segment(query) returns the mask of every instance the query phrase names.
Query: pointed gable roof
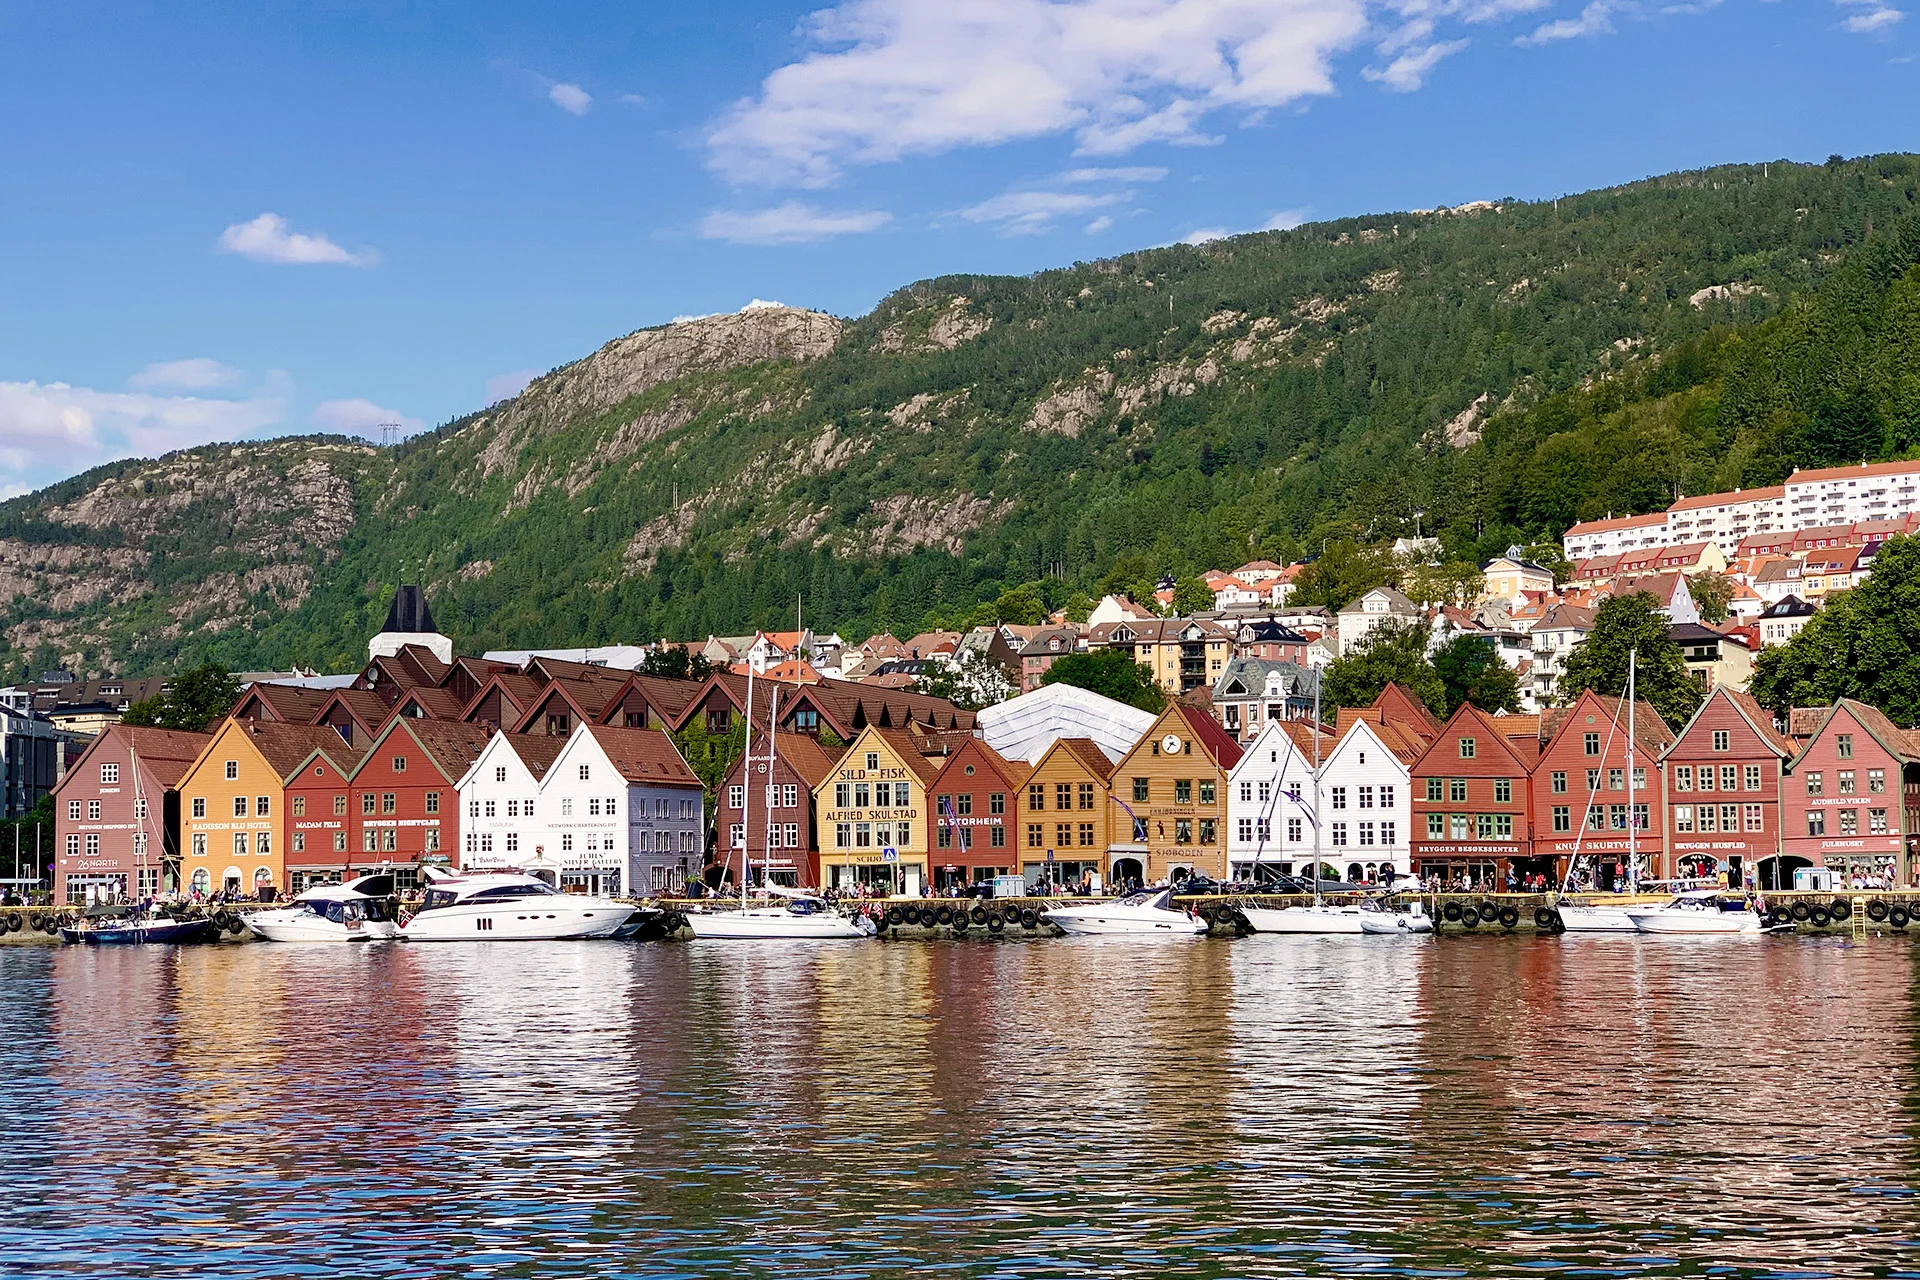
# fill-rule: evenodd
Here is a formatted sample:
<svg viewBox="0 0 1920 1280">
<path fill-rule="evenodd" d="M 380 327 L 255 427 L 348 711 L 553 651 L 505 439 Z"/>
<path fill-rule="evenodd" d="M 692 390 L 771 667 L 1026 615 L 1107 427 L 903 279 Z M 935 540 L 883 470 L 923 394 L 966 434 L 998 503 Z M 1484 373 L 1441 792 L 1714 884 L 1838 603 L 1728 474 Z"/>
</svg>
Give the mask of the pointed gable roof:
<svg viewBox="0 0 1920 1280">
<path fill-rule="evenodd" d="M 1774 728 L 1772 716 L 1750 694 L 1736 693 L 1720 685 L 1710 692 L 1662 754 L 1663 759 L 1679 748 L 1693 730 L 1715 699 L 1725 698 L 1755 735 L 1784 761 L 1793 759 L 1799 750 L 1792 741 Z"/>
<path fill-rule="evenodd" d="M 628 783 L 645 783 L 700 786 L 700 781 L 665 731 L 589 724 L 582 731 L 597 743 L 608 760 Z"/>
<path fill-rule="evenodd" d="M 265 719 L 294 724 L 313 724 L 320 707 L 328 701 L 329 691 L 298 686 L 259 682 L 250 685 L 242 692 L 230 715 L 242 719 Z"/>
<path fill-rule="evenodd" d="M 336 731 L 326 725 L 294 725 L 258 720 L 229 720 L 231 724 L 260 755 L 283 782 L 289 780 L 316 751 L 325 753 L 344 773 L 354 768 L 362 757 L 357 750 L 344 742 Z M 199 756 L 202 760 L 221 736 L 217 730 Z"/>
<path fill-rule="evenodd" d="M 1904 764 L 1920 761 L 1920 742 L 1915 742 L 1913 734 L 1901 730 L 1879 709 L 1854 699 L 1842 697 L 1826 710 L 1815 730 L 1807 736 L 1805 743 L 1789 764 L 1789 769 L 1797 769 L 1836 718 L 1844 713 L 1892 756 Z"/>
<path fill-rule="evenodd" d="M 1461 736 L 1470 736 L 1476 739 L 1475 758 L 1483 758 L 1481 743 L 1488 743 L 1505 756 L 1516 774 L 1529 774 L 1538 760 L 1538 717 L 1494 717 L 1468 703 L 1464 703 L 1445 723 L 1415 766 L 1417 771 L 1431 761 L 1438 765 L 1459 760 L 1455 743 Z M 1500 719 L 1526 719 L 1532 721 L 1533 730 L 1532 749 L 1527 748 L 1525 735 L 1516 736 L 1510 732 L 1515 726 L 1500 724 Z"/>
<path fill-rule="evenodd" d="M 1244 752 L 1240 743 L 1223 728 L 1211 715 L 1200 709 L 1178 704 L 1173 709 L 1187 724 L 1196 738 L 1221 768 L 1228 769 L 1238 762 Z"/>
<path fill-rule="evenodd" d="M 1431 738 L 1439 733 L 1442 726 L 1423 701 L 1398 684 L 1390 681 L 1382 689 L 1368 709 L 1378 712 L 1381 722 L 1392 721 L 1408 725 L 1424 736 Z"/>
<path fill-rule="evenodd" d="M 949 754 L 941 758 L 939 771 L 930 782 L 929 786 L 938 786 L 944 783 L 947 775 L 963 767 L 963 763 L 977 758 L 997 775 L 1002 786 L 1010 790 L 1019 786 L 1028 772 L 1024 763 L 1010 762 L 982 740 L 968 736 L 956 745 Z"/>
<path fill-rule="evenodd" d="M 311 724 L 334 727 L 348 721 L 369 739 L 373 738 L 391 714 L 391 707 L 376 693 L 368 689 L 347 688 L 334 691 L 315 714 Z M 336 736 L 341 736 L 335 727 Z"/>
<path fill-rule="evenodd" d="M 1574 702 L 1565 707 L 1551 708 L 1542 713 L 1540 719 L 1543 754 L 1550 749 L 1578 718 L 1577 714 L 1583 706 L 1591 708 L 1596 716 L 1604 716 L 1609 723 L 1621 722 L 1620 737 L 1625 738 L 1625 724 L 1620 720 L 1625 699 L 1603 695 L 1584 689 Z M 1652 705 L 1643 699 L 1635 699 L 1632 721 L 1635 745 L 1657 759 L 1675 739 L 1674 733 Z M 1585 732 L 1584 722 L 1579 731 Z"/>
<path fill-rule="evenodd" d="M 457 783 L 478 758 L 494 734 L 488 727 L 461 721 L 431 720 L 396 716 L 388 722 L 377 738 L 369 744 L 352 773 L 357 774 L 366 763 L 382 753 L 384 746 L 398 733 L 412 739 L 449 784 Z"/>
</svg>

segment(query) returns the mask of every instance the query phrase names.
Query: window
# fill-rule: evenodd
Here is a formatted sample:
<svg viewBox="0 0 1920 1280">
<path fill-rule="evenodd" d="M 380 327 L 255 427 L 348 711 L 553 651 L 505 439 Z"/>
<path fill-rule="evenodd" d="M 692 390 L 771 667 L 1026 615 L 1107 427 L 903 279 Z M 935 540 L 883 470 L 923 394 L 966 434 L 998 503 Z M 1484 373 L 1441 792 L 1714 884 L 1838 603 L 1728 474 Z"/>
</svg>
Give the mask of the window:
<svg viewBox="0 0 1920 1280">
<path fill-rule="evenodd" d="M 1568 791 L 1567 780 L 1567 773 L 1563 770 L 1551 771 L 1550 778 L 1551 791 L 1555 794 L 1564 794 Z"/>
<path fill-rule="evenodd" d="M 877 752 L 868 752 L 865 756 L 865 769 L 868 771 L 877 771 L 879 768 L 879 756 Z"/>
<path fill-rule="evenodd" d="M 1837 776 L 1838 780 L 1837 794 L 1844 795 L 1851 795 L 1856 794 L 1856 775 L 1854 770 L 1848 769 L 1838 770 Z"/>
<path fill-rule="evenodd" d="M 441 793 L 435 791 L 425 793 L 424 800 L 424 813 L 429 814 L 438 814 L 440 810 L 440 803 Z"/>
<path fill-rule="evenodd" d="M 232 838 L 233 852 L 236 857 L 245 857 L 248 851 L 248 838 L 246 832 L 235 832 Z"/>
<path fill-rule="evenodd" d="M 101 819 L 102 813 L 102 802 L 96 799 L 87 801 L 87 811 L 89 820 L 97 821 Z"/>
<path fill-rule="evenodd" d="M 1749 832 L 1760 832 L 1764 829 L 1763 807 L 1757 804 L 1749 804 L 1744 806 L 1745 829 Z"/>
<path fill-rule="evenodd" d="M 1692 791 L 1693 787 L 1693 770 L 1691 766 L 1676 766 L 1674 773 L 1674 790 L 1682 792 Z"/>
<path fill-rule="evenodd" d="M 1379 789 L 1379 808 L 1388 809 L 1394 807 L 1395 789 L 1394 785 L 1381 785 Z"/>
<path fill-rule="evenodd" d="M 584 781 L 590 780 L 590 768 L 589 764 L 583 763 L 578 766 L 578 774 L 579 780 Z"/>
<path fill-rule="evenodd" d="M 989 816 L 1003 816 L 1006 812 L 1006 793 L 995 792 L 989 794 Z M 1092 789 L 1090 785 L 1085 788 L 1082 808 L 1092 809 Z"/>
<path fill-rule="evenodd" d="M 306 797 L 302 795 L 292 796 L 290 801 L 292 817 L 304 817 L 306 812 Z"/>
<path fill-rule="evenodd" d="M 1071 810 L 1073 806 L 1073 785 L 1069 783 L 1056 783 L 1055 788 L 1055 808 L 1064 811 Z"/>
<path fill-rule="evenodd" d="M 1427 838 L 1432 839 L 1442 839 L 1445 835 L 1445 816 L 1438 813 L 1427 813 L 1426 820 Z"/>
<path fill-rule="evenodd" d="M 870 823 L 857 821 L 854 825 L 854 835 L 855 847 L 872 847 L 872 828 Z M 882 824 L 882 832 L 886 826 Z"/>
<path fill-rule="evenodd" d="M 305 833 L 297 831 L 292 834 L 292 839 L 291 850 L 296 853 L 301 853 L 305 852 Z"/>
<path fill-rule="evenodd" d="M 1198 792 L 1199 804 L 1211 804 L 1216 802 L 1216 783 L 1212 780 L 1204 780 L 1199 781 Z"/>
<path fill-rule="evenodd" d="M 347 833 L 343 830 L 338 830 L 333 833 L 333 851 L 338 852 L 345 852 L 347 847 Z"/>
<path fill-rule="evenodd" d="M 1628 829 L 1627 824 L 1629 815 L 1628 808 L 1625 804 L 1609 804 L 1608 809 L 1608 828 L 1613 831 L 1624 831 Z"/>
<path fill-rule="evenodd" d="M 208 850 L 206 833 L 194 833 L 192 840 L 192 850 L 194 855 L 198 857 L 206 857 Z M 69 854 L 77 856 L 77 850 L 70 845 L 77 838 L 69 835 L 70 847 Z"/>
<path fill-rule="evenodd" d="M 745 844 L 745 823 L 731 823 L 729 829 L 730 848 L 743 848 Z"/>
<path fill-rule="evenodd" d="M 1181 779 L 1174 782 L 1174 803 L 1179 804 L 1193 804 L 1193 784 L 1191 779 Z"/>
<path fill-rule="evenodd" d="M 390 815 L 397 813 L 397 793 L 382 793 L 381 800 L 381 813 Z"/>
<path fill-rule="evenodd" d="M 1043 829 L 1042 824 L 1030 823 L 1027 826 L 1027 844 L 1029 848 L 1039 848 L 1044 846 Z"/>
<path fill-rule="evenodd" d="M 1241 781 L 1238 786 L 1239 800 L 1243 803 L 1251 803 L 1253 798 L 1253 784 L 1248 781 Z"/>
<path fill-rule="evenodd" d="M 1454 778 L 1449 780 L 1449 801 L 1454 802 L 1465 802 L 1468 798 L 1468 786 L 1466 778 Z"/>
<path fill-rule="evenodd" d="M 1463 737 L 1458 740 L 1458 751 L 1460 759 L 1473 759 L 1476 755 L 1476 739 L 1469 737 Z"/>
<path fill-rule="evenodd" d="M 1714 730 L 1712 736 L 1712 749 L 1717 752 L 1722 752 L 1730 749 L 1730 730 Z"/>
<path fill-rule="evenodd" d="M 1885 769 L 1868 769 L 1868 792 L 1872 794 L 1881 794 L 1885 792 L 1886 788 Z"/>
<path fill-rule="evenodd" d="M 799 849 L 798 822 L 781 823 L 784 847 L 792 849 Z M 693 852 L 694 832 L 681 832 L 682 849 L 686 852 Z M 997 833 L 1002 829 L 995 828 Z"/>
<path fill-rule="evenodd" d="M 1703 833 L 1708 833 L 1718 831 L 1717 812 L 1717 806 L 1704 804 L 1697 807 L 1696 816 L 1698 830 Z"/>
<path fill-rule="evenodd" d="M 601 803 L 599 797 L 590 797 L 588 801 L 588 816 L 600 816 L 601 812 Z"/>
<path fill-rule="evenodd" d="M 505 783 L 507 780 L 507 770 L 505 766 L 496 766 L 494 773 L 495 779 L 497 783 Z"/>
<path fill-rule="evenodd" d="M 335 816 L 345 816 L 347 812 L 348 797 L 344 794 L 338 794 L 333 797 L 333 812 Z"/>
<path fill-rule="evenodd" d="M 81 801 L 74 799 L 68 802 L 68 819 L 74 821 L 79 820 L 81 815 Z M 195 816 L 201 816 L 197 811 Z"/>
<path fill-rule="evenodd" d="M 1586 783 L 1586 789 L 1591 793 L 1599 790 L 1601 781 L 1601 769 L 1587 769 L 1585 773 Z"/>
<path fill-rule="evenodd" d="M 1720 789 L 1724 791 L 1733 791 L 1737 789 L 1738 783 L 1738 766 L 1727 765 L 1720 768 Z"/>
<path fill-rule="evenodd" d="M 1348 843 L 1348 824 L 1342 820 L 1331 823 L 1331 843 L 1337 847 L 1345 847 Z"/>
<path fill-rule="evenodd" d="M 271 853 L 271 833 L 266 831 L 256 832 L 256 852 L 263 857 Z"/>
<path fill-rule="evenodd" d="M 1199 822 L 1199 843 L 1203 845 L 1214 845 L 1217 841 L 1217 820 L 1212 818 L 1201 818 Z"/>
<path fill-rule="evenodd" d="M 780 807 L 789 808 L 797 807 L 799 803 L 799 790 L 797 784 L 781 784 L 781 798 Z M 684 816 L 695 816 L 689 813 Z"/>
<path fill-rule="evenodd" d="M 1426 798 L 1427 802 L 1440 802 L 1443 798 L 1443 780 L 1437 777 L 1430 777 L 1425 780 Z"/>
<path fill-rule="evenodd" d="M 1601 751 L 1601 740 L 1599 732 L 1586 732 L 1583 736 L 1583 744 L 1584 754 L 1588 756 L 1598 756 Z"/>
<path fill-rule="evenodd" d="M 1357 807 L 1361 809 L 1371 809 L 1373 805 L 1373 788 L 1369 786 L 1358 786 L 1357 791 Z"/>
<path fill-rule="evenodd" d="M 1396 825 L 1393 821 L 1384 821 L 1379 824 L 1380 840 L 1381 845 L 1391 845 L 1395 843 Z"/>
<path fill-rule="evenodd" d="M 1625 773 L 1623 768 L 1608 768 L 1607 773 L 1607 790 L 1616 791 L 1625 789 Z"/>
<path fill-rule="evenodd" d="M 727 792 L 729 808 L 735 810 L 743 810 L 745 806 L 745 795 L 746 789 L 744 785 L 729 785 Z M 839 784 L 843 788 L 845 784 Z"/>
<path fill-rule="evenodd" d="M 1743 788 L 1750 791 L 1757 791 L 1761 789 L 1762 770 L 1758 764 L 1744 766 L 1743 777 Z"/>
<path fill-rule="evenodd" d="M 88 857 L 98 857 L 100 850 L 100 836 L 96 833 L 88 833 L 85 838 L 85 852 Z"/>
<path fill-rule="evenodd" d="M 1330 789 L 1330 807 L 1335 810 L 1343 810 L 1347 808 L 1347 789 L 1343 786 L 1335 786 Z"/>
<path fill-rule="evenodd" d="M 1029 786 L 1029 799 L 1028 803 L 1030 811 L 1044 811 L 1046 790 L 1044 784 L 1034 784 Z"/>
<path fill-rule="evenodd" d="M 1303 820 L 1298 818 L 1289 818 L 1288 823 L 1288 837 L 1289 841 L 1300 842 L 1303 838 Z M 1439 815 L 1429 815 L 1429 817 L 1436 817 Z"/>
<path fill-rule="evenodd" d="M 851 824 L 844 822 L 835 823 L 835 847 L 840 848 L 850 847 L 851 841 Z"/>
<path fill-rule="evenodd" d="M 1854 754 L 1854 739 L 1852 734 L 1838 734 L 1836 738 L 1836 752 L 1839 759 L 1852 759 Z"/>
<path fill-rule="evenodd" d="M 1055 823 L 1055 847 L 1067 847 L 1072 845 L 1072 824 L 1067 822 Z"/>
<path fill-rule="evenodd" d="M 1449 814 L 1449 830 L 1450 838 L 1454 840 L 1466 840 L 1472 837 L 1472 823 L 1470 815 L 1456 814 Z"/>
<path fill-rule="evenodd" d="M 1725 832 L 1737 832 L 1740 828 L 1740 806 L 1736 805 L 1720 805 L 1721 829 Z"/>
<path fill-rule="evenodd" d="M 365 791 L 361 796 L 361 812 L 363 816 L 370 816 L 375 813 L 377 800 L 375 793 Z M 491 807 L 492 802 L 488 801 L 488 816 L 492 816 Z"/>
<path fill-rule="evenodd" d="M 1635 831 L 1649 831 L 1650 813 L 1649 804 L 1642 802 L 1633 804 L 1633 822 Z"/>
<path fill-rule="evenodd" d="M 238 780 L 238 766 L 237 761 L 233 760 L 224 761 L 224 776 L 226 780 Z"/>
<path fill-rule="evenodd" d="M 246 796 L 236 796 L 233 800 L 232 808 L 234 817 L 246 817 L 248 813 L 248 802 Z"/>
<path fill-rule="evenodd" d="M 1647 775 L 1647 769 L 1643 767 L 1636 767 L 1633 771 L 1633 790 L 1642 790 L 1647 789 L 1648 780 Z"/>
<path fill-rule="evenodd" d="M 119 781 L 119 765 L 115 763 L 101 763 L 100 768 L 100 781 L 102 785 L 117 785 Z"/>
<path fill-rule="evenodd" d="M 1889 830 L 1888 819 L 1888 811 L 1883 808 L 1869 809 L 1869 834 L 1887 834 Z"/>
<path fill-rule="evenodd" d="M 1858 810 L 1853 808 L 1838 809 L 1839 823 L 1839 834 L 1843 836 L 1858 835 Z"/>
<path fill-rule="evenodd" d="M 404 756 L 393 756 L 391 762 L 392 771 L 396 773 L 406 772 L 407 758 Z"/>
<path fill-rule="evenodd" d="M 1586 829 L 1591 832 L 1602 832 L 1605 827 L 1605 819 L 1604 806 L 1599 804 L 1591 804 L 1586 809 Z"/>
<path fill-rule="evenodd" d="M 1566 805 L 1554 805 L 1552 809 L 1552 830 L 1557 833 L 1564 833 L 1571 831 L 1570 806 Z"/>
<path fill-rule="evenodd" d="M 561 838 L 561 847 L 563 852 L 569 852 L 573 851 L 573 835 L 569 833 L 564 833 Z"/>
<path fill-rule="evenodd" d="M 835 784 L 834 798 L 834 806 L 838 809 L 843 809 L 851 807 L 851 787 L 849 783 L 841 782 Z M 742 802 L 740 807 L 744 807 L 744 789 L 741 790 Z"/>
<path fill-rule="evenodd" d="M 1237 839 L 1244 843 L 1253 841 L 1253 820 L 1245 817 L 1237 819 L 1236 824 Z"/>
<path fill-rule="evenodd" d="M 1375 823 L 1369 821 L 1362 821 L 1357 824 L 1358 844 L 1362 846 L 1370 846 L 1374 844 Z"/>
<path fill-rule="evenodd" d="M 1494 798 L 1496 803 L 1512 803 L 1512 779 L 1500 778 L 1494 781 Z"/>
<path fill-rule="evenodd" d="M 1094 843 L 1094 824 L 1090 822 L 1080 822 L 1077 829 L 1079 847 L 1092 847 Z M 1210 824 L 1212 820 L 1207 820 L 1203 825 L 1203 829 Z M 1203 843 L 1210 843 L 1210 840 L 1203 839 Z M 997 827 L 993 829 L 997 832 L 1001 829 Z"/>
<path fill-rule="evenodd" d="M 1132 779 L 1133 785 L 1133 800 L 1142 803 L 1149 801 L 1149 779 L 1142 777 L 1136 777 Z"/>
<path fill-rule="evenodd" d="M 257 796 L 255 806 L 255 816 L 268 816 L 270 811 L 270 798 L 267 796 Z"/>
<path fill-rule="evenodd" d="M 429 852 L 439 851 L 440 845 L 440 830 L 437 826 L 427 828 L 425 834 L 425 849 Z"/>
</svg>

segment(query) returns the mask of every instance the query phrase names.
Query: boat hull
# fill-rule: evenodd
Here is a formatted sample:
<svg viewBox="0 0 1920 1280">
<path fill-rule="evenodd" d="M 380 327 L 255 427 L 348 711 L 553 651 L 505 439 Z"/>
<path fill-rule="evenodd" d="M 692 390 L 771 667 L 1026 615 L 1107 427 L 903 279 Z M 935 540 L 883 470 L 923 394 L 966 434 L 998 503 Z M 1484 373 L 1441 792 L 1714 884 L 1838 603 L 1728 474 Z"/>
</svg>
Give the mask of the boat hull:
<svg viewBox="0 0 1920 1280">
<path fill-rule="evenodd" d="M 1759 934 L 1763 929 L 1763 921 L 1756 914 L 1735 912 L 1718 913 L 1682 910 L 1655 910 L 1629 913 L 1638 932 L 1671 935 L 1726 935 Z"/>
<path fill-rule="evenodd" d="M 59 933 L 65 943 L 81 945 L 182 945 L 209 941 L 217 935 L 217 927 L 210 918 L 178 921 L 162 921 L 136 925 L 119 925 L 90 928 L 62 928 Z"/>
<path fill-rule="evenodd" d="M 1088 936 L 1095 935 L 1125 935 L 1195 937 L 1207 932 L 1207 926 L 1204 922 L 1173 911 L 1155 911 L 1153 915 L 1115 912 L 1100 912 L 1096 908 L 1046 912 L 1042 918 L 1069 934 Z"/>
<path fill-rule="evenodd" d="M 1631 933 L 1640 931 L 1626 909 L 1618 907 L 1563 905 L 1557 908 L 1564 928 L 1569 932 L 1606 932 Z"/>
<path fill-rule="evenodd" d="M 399 927 L 398 936 L 404 940 L 421 942 L 534 941 L 609 938 L 626 924 L 633 908 L 612 901 L 554 895 L 550 897 L 450 905 L 417 914 Z"/>
<path fill-rule="evenodd" d="M 343 923 L 335 923 L 306 912 L 267 912 L 253 914 L 246 919 L 247 928 L 258 937 L 266 941 L 295 943 L 318 942 L 341 943 L 394 940 L 400 936 L 398 925 L 389 921 L 362 921 L 355 928 Z"/>
<path fill-rule="evenodd" d="M 1367 935 L 1388 936 L 1414 936 L 1433 933 L 1432 920 L 1423 914 L 1378 912 L 1363 914 L 1360 919 L 1361 931 Z"/>
<path fill-rule="evenodd" d="M 1255 933 L 1290 934 L 1338 934 L 1357 935 L 1363 932 L 1362 918 L 1366 913 L 1356 907 L 1340 908 L 1290 907 L 1282 909 L 1247 907 L 1241 910 Z"/>
<path fill-rule="evenodd" d="M 861 939 L 872 936 L 855 921 L 831 912 L 796 914 L 782 909 L 689 913 L 686 918 L 696 939 L 827 941 Z"/>
</svg>

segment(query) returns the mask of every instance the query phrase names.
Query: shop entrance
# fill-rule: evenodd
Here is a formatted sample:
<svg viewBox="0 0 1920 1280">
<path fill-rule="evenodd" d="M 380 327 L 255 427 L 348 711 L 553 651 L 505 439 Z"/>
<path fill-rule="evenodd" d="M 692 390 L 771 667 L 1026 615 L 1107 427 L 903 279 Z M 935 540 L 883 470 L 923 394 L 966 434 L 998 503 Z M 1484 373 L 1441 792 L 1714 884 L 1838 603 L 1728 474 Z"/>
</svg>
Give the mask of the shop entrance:
<svg viewBox="0 0 1920 1280">
<path fill-rule="evenodd" d="M 1118 887 L 1128 887 L 1138 883 L 1144 884 L 1145 870 L 1142 860 L 1132 857 L 1124 857 L 1114 860 L 1112 874 L 1113 883 Z"/>
<path fill-rule="evenodd" d="M 559 878 L 561 892 L 596 897 L 616 897 L 620 894 L 622 875 L 619 870 L 589 870 L 561 871 Z"/>
<path fill-rule="evenodd" d="M 1781 855 L 1760 860 L 1757 865 L 1757 886 L 1761 891 L 1792 890 L 1794 871 L 1803 868 L 1809 868 L 1814 865 L 1809 859 L 1792 855 Z"/>
</svg>

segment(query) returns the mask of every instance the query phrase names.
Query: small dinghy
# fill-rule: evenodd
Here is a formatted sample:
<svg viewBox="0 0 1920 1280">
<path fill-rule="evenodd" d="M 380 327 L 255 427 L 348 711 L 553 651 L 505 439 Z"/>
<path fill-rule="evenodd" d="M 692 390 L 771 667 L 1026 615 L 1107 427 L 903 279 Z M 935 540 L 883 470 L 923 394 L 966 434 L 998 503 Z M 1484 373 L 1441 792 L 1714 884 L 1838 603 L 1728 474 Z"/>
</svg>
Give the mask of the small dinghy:
<svg viewBox="0 0 1920 1280">
<path fill-rule="evenodd" d="M 1401 911 L 1383 910 L 1363 912 L 1359 918 L 1362 932 L 1369 935 L 1394 936 L 1429 934 L 1433 933 L 1433 922 L 1420 903 L 1416 902 Z"/>
<path fill-rule="evenodd" d="M 60 937 L 68 944 L 91 945 L 181 945 L 211 941 L 217 936 L 218 927 L 212 918 L 181 919 L 123 908 L 121 915 L 91 914 L 74 925 L 60 928 Z"/>
</svg>

